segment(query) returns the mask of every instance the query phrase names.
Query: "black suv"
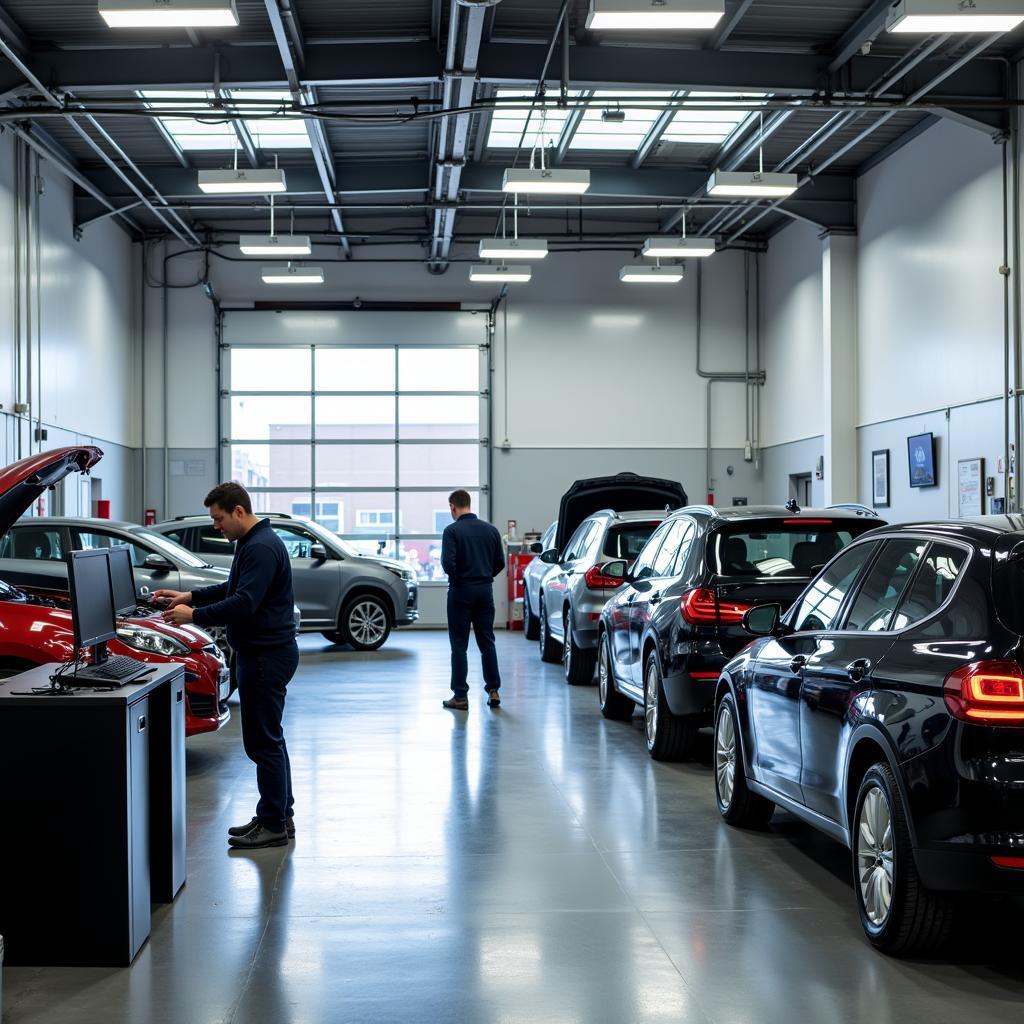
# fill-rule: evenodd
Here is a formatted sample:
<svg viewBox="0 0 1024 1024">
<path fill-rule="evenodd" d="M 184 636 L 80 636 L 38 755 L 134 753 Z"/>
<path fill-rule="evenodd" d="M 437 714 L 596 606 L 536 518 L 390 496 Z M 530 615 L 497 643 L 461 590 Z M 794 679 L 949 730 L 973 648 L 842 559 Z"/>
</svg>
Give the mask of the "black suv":
<svg viewBox="0 0 1024 1024">
<path fill-rule="evenodd" d="M 629 719 L 636 703 L 644 707 L 647 748 L 654 759 L 675 760 L 690 757 L 698 728 L 711 724 L 718 677 L 725 663 L 751 641 L 741 624 L 744 613 L 753 606 L 772 602 L 789 606 L 819 569 L 852 540 L 883 522 L 846 510 L 799 510 L 794 504 L 789 507 L 747 507 L 730 509 L 696 506 L 683 508 L 664 521 L 630 567 L 622 560 L 605 563 L 602 574 L 622 577 L 628 584 L 605 605 L 599 625 L 598 650 L 599 700 L 605 718 Z"/>
<path fill-rule="evenodd" d="M 1024 517 L 995 516 L 947 523 L 887 527 L 859 540 L 832 561 L 784 616 L 778 604 L 748 612 L 745 627 L 759 639 L 724 667 L 717 689 L 714 754 L 717 801 L 721 816 L 734 825 L 766 824 L 777 804 L 850 847 L 857 903 L 863 928 L 875 947 L 894 954 L 921 954 L 937 947 L 951 930 L 952 891 L 1024 892 Z"/>
</svg>

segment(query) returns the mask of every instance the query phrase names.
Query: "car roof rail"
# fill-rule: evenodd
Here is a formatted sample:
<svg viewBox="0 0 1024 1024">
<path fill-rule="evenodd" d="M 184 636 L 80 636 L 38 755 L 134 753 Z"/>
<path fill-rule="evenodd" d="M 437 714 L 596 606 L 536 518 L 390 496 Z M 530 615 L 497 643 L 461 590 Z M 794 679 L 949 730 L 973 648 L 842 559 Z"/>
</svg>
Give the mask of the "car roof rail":
<svg viewBox="0 0 1024 1024">
<path fill-rule="evenodd" d="M 690 504 L 672 511 L 677 512 L 689 512 L 696 511 L 705 512 L 711 515 L 717 515 L 718 511 L 714 506 L 707 504 Z"/>
<path fill-rule="evenodd" d="M 866 516 L 876 518 L 880 518 L 878 514 L 874 509 L 860 503 L 851 503 L 839 503 L 828 505 L 826 509 L 851 511 L 860 516 Z"/>
</svg>

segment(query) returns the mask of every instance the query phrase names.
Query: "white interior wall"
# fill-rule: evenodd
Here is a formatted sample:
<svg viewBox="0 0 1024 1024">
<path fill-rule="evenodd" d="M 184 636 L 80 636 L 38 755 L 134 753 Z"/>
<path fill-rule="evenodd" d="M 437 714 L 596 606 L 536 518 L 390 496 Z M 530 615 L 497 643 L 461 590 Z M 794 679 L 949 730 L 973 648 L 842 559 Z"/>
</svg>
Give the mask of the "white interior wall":
<svg viewBox="0 0 1024 1024">
<path fill-rule="evenodd" d="M 32 415 L 40 418 L 49 436 L 38 444 L 43 449 L 78 443 L 95 443 L 107 453 L 95 472 L 116 516 L 133 516 L 138 505 L 135 451 L 140 445 L 141 371 L 139 362 L 137 251 L 126 234 L 108 219 L 86 229 L 80 241 L 74 238 L 72 185 L 45 161 L 39 164 L 40 195 L 39 274 L 31 286 L 33 376 L 42 384 L 41 396 L 33 385 L 31 399 L 23 393 L 20 401 L 32 403 Z M 16 268 L 15 263 L 15 138 L 9 133 L 0 135 L 0 301 L 0 401 L 3 407 L 3 455 L 5 463 L 36 450 L 26 421 L 16 418 L 15 346 L 19 331 L 15 315 Z M 67 487 L 63 506 L 68 513 L 92 513 L 77 482 Z"/>
<path fill-rule="evenodd" d="M 957 515 L 956 461 L 979 456 L 986 458 L 986 475 L 996 476 L 995 495 L 1003 495 L 1003 479 L 995 472 L 1003 443 L 1001 394 L 1003 357 L 1002 232 L 1001 150 L 983 133 L 943 120 L 858 179 L 858 206 L 856 403 L 859 501 L 871 504 L 871 451 L 890 450 L 890 506 L 880 514 L 894 521 Z M 771 240 L 766 262 L 765 363 L 768 376 L 762 411 L 763 444 L 776 446 L 765 459 L 765 497 L 784 494 L 786 482 L 768 477 L 797 458 L 806 463 L 812 449 L 795 441 L 823 434 L 821 335 L 822 315 L 821 287 L 822 243 L 815 229 L 792 224 Z M 910 489 L 906 437 L 929 429 L 937 436 L 938 487 Z"/>
</svg>

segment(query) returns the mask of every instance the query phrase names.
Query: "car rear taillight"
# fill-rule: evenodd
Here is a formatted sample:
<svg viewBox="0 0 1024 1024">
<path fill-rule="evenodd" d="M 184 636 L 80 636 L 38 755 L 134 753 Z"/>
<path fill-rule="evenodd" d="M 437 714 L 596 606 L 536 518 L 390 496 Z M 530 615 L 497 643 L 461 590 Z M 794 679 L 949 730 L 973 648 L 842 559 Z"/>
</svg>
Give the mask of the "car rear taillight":
<svg viewBox="0 0 1024 1024">
<path fill-rule="evenodd" d="M 600 565 L 595 565 L 585 573 L 584 578 L 586 585 L 591 589 L 614 588 L 620 587 L 624 582 L 622 578 L 602 574 Z"/>
<path fill-rule="evenodd" d="M 1014 856 L 993 856 L 991 859 L 993 863 L 1002 868 L 1019 869 L 1024 869 L 1024 857 Z"/>
<path fill-rule="evenodd" d="M 950 673 L 944 681 L 944 700 L 951 714 L 958 719 L 979 724 L 1024 725 L 1024 672 L 1016 662 L 992 660 L 971 663 Z"/>
<path fill-rule="evenodd" d="M 710 625 L 739 623 L 750 606 L 729 602 L 720 602 L 713 590 L 706 588 L 695 588 L 684 593 L 681 602 L 681 613 L 684 620 L 692 625 Z"/>
</svg>

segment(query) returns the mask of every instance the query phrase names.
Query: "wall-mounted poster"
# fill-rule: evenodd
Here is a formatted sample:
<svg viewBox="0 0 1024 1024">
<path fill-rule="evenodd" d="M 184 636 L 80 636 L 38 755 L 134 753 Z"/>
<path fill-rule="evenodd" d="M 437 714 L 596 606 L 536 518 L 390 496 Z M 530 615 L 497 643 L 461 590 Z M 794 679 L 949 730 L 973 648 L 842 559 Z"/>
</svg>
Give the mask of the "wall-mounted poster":
<svg viewBox="0 0 1024 1024">
<path fill-rule="evenodd" d="M 934 438 L 932 433 L 928 432 L 908 437 L 909 483 L 911 487 L 926 487 L 935 486 L 937 481 L 936 476 L 934 450 Z"/>
<path fill-rule="evenodd" d="M 958 461 L 958 513 L 960 517 L 983 515 L 984 510 L 984 458 L 972 458 Z"/>
<path fill-rule="evenodd" d="M 889 449 L 877 450 L 872 453 L 872 479 L 873 483 L 872 504 L 874 508 L 889 508 Z"/>
</svg>

